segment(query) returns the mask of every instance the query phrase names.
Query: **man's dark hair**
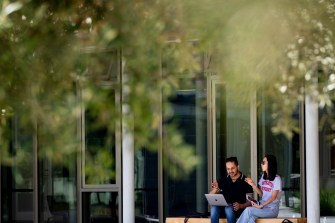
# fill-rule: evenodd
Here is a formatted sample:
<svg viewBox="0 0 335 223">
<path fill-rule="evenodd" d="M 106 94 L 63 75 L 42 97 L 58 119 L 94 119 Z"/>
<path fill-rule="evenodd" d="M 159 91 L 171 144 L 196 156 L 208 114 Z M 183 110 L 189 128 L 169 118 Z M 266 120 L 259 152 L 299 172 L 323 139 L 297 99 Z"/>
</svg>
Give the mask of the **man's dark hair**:
<svg viewBox="0 0 335 223">
<path fill-rule="evenodd" d="M 268 176 L 266 172 L 264 172 L 264 176 L 263 178 L 267 180 L 273 181 L 275 178 L 277 174 L 277 161 L 275 156 L 271 155 L 266 155 L 265 157 L 267 158 L 268 166 Z"/>
<path fill-rule="evenodd" d="M 226 158 L 225 162 L 227 163 L 228 162 L 233 162 L 237 165 L 235 166 L 238 166 L 238 162 L 237 157 L 228 157 L 230 158 Z"/>
</svg>

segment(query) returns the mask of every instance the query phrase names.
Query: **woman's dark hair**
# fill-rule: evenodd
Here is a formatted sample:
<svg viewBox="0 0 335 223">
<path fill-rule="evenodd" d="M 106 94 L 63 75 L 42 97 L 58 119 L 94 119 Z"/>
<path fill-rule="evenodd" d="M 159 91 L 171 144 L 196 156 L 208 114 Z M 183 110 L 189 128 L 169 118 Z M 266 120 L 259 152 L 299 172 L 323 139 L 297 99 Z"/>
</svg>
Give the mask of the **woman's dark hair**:
<svg viewBox="0 0 335 223">
<path fill-rule="evenodd" d="M 268 175 L 265 171 L 263 177 L 266 181 L 267 180 L 273 181 L 275 178 L 277 174 L 277 161 L 275 156 L 271 155 L 266 155 L 265 157 L 267 158 L 268 166 Z"/>
</svg>

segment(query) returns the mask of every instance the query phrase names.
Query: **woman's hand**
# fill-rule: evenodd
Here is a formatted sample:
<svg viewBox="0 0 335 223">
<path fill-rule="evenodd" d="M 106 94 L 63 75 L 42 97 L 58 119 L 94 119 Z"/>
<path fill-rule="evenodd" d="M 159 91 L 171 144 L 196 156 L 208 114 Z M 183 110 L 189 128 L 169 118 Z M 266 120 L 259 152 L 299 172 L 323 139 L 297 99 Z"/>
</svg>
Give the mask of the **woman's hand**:
<svg viewBox="0 0 335 223">
<path fill-rule="evenodd" d="M 259 208 L 257 209 L 262 209 L 263 207 L 263 205 L 259 205 L 254 202 L 251 201 L 252 207 Z"/>
<path fill-rule="evenodd" d="M 254 188 L 256 185 L 251 178 L 245 178 L 245 180 L 250 186 Z"/>
</svg>

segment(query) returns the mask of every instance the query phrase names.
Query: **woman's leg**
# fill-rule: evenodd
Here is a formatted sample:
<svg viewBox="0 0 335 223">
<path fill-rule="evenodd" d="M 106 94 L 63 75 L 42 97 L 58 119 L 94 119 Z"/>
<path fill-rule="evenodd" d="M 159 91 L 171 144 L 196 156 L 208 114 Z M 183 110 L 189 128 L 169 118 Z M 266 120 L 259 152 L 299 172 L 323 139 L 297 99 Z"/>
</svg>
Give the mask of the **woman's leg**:
<svg viewBox="0 0 335 223">
<path fill-rule="evenodd" d="M 249 210 L 253 207 L 247 207 L 242 213 L 237 222 L 238 223 L 247 223 L 251 222 L 253 223 L 255 222 L 255 218 L 252 218 L 251 220 L 251 210 Z"/>
<path fill-rule="evenodd" d="M 238 223 L 255 223 L 255 219 L 258 218 L 266 218 L 277 217 L 278 215 L 278 211 L 277 209 L 267 208 L 260 209 L 253 207 L 247 207 L 243 212 L 239 219 L 238 218 Z"/>
</svg>

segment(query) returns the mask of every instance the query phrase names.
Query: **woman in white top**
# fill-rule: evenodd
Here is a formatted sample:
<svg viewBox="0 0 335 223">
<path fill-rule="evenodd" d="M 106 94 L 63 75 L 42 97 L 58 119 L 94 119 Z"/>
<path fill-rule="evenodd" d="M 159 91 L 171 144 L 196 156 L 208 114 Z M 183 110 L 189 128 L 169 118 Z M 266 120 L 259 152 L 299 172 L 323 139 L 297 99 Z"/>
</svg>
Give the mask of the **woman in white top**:
<svg viewBox="0 0 335 223">
<path fill-rule="evenodd" d="M 254 183 L 252 179 L 246 178 L 245 180 L 257 193 L 261 198 L 261 201 L 259 205 L 251 201 L 252 206 L 245 209 L 236 223 L 255 223 L 255 218 L 273 218 L 278 216 L 279 209 L 280 197 L 282 186 L 281 179 L 279 175 L 277 175 L 277 161 L 275 156 L 271 155 L 266 155 L 262 161 L 261 166 L 263 173 L 261 178 L 258 183 L 259 187 Z"/>
</svg>

